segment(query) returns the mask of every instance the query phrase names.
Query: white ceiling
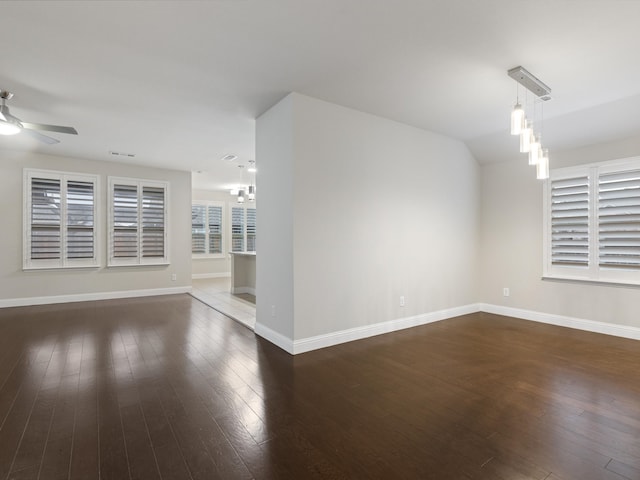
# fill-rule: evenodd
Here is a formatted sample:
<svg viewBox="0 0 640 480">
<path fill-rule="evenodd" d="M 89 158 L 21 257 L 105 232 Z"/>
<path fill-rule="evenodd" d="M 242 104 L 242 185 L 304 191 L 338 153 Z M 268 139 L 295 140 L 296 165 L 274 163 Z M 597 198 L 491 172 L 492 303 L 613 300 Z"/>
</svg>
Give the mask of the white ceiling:
<svg viewBox="0 0 640 480">
<path fill-rule="evenodd" d="M 227 188 L 238 181 L 238 168 L 219 159 L 227 153 L 237 154 L 241 163 L 254 158 L 254 119 L 291 90 L 464 140 L 481 163 L 513 159 L 518 140 L 507 133 L 508 114 L 515 100 L 516 84 L 505 71 L 521 64 L 553 88 L 553 100 L 545 104 L 545 143 L 551 151 L 632 136 L 640 131 L 640 61 L 635 60 L 640 50 L 640 0 L 214 0 L 208 1 L 2 2 L 0 38 L 0 87 L 16 94 L 9 105 L 13 114 L 25 121 L 75 126 L 79 136 L 51 134 L 62 142 L 50 147 L 24 136 L 0 137 L 0 147 L 99 160 L 114 160 L 109 151 L 136 153 L 132 163 L 194 171 L 194 188 Z"/>
</svg>

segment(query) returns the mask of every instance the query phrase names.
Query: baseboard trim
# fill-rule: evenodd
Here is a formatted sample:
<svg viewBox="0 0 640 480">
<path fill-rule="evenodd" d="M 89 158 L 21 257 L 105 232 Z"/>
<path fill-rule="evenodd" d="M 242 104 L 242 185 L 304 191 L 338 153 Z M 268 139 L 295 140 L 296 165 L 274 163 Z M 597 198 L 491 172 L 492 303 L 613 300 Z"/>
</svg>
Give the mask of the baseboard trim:
<svg viewBox="0 0 640 480">
<path fill-rule="evenodd" d="M 507 316 L 543 323 L 597 333 L 638 340 L 640 340 L 640 328 L 597 321 L 583 319 L 517 308 L 488 304 L 479 304 L 479 310 L 483 312 Z"/>
<path fill-rule="evenodd" d="M 51 296 L 31 297 L 8 299 L 0 299 L 0 308 L 28 306 L 65 303 L 88 301 L 117 299 L 124 298 L 141 297 L 152 296 L 187 293 L 191 293 L 191 286 L 177 287 L 122 291 L 106 292 Z"/>
<path fill-rule="evenodd" d="M 196 274 L 192 274 L 192 279 L 202 279 L 217 278 L 221 278 L 230 277 L 232 273 L 228 272 L 220 272 L 218 273 L 208 273 Z"/>
<path fill-rule="evenodd" d="M 250 294 L 255 296 L 256 295 L 254 287 L 232 287 L 232 294 Z"/>
<path fill-rule="evenodd" d="M 257 322 L 256 323 L 254 329 L 254 333 L 259 336 L 265 339 L 279 347 L 285 351 L 290 354 L 294 354 L 294 348 L 293 341 L 289 338 Z"/>
<path fill-rule="evenodd" d="M 397 319 L 366 326 L 358 327 L 302 339 L 293 342 L 293 353 L 297 354 L 319 349 L 361 339 L 427 324 L 462 315 L 478 312 L 479 308 L 478 304 L 471 304 L 463 306 L 446 309 L 414 316 Z"/>
<path fill-rule="evenodd" d="M 462 315 L 478 312 L 479 308 L 477 303 L 464 306 L 451 308 L 419 315 L 392 320 L 370 325 L 338 331 L 294 341 L 271 329 L 257 322 L 254 330 L 256 334 L 266 339 L 293 355 L 299 354 L 344 343 L 427 324 Z"/>
</svg>

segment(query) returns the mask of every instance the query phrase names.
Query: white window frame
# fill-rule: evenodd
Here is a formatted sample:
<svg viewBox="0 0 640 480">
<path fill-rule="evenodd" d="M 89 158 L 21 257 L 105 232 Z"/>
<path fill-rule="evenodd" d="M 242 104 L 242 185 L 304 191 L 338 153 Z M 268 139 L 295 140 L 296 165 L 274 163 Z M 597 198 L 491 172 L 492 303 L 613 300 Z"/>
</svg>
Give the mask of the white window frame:
<svg viewBox="0 0 640 480">
<path fill-rule="evenodd" d="M 192 253 L 192 259 L 203 259 L 222 258 L 226 257 L 225 250 L 226 243 L 225 234 L 227 222 L 225 216 L 226 210 L 225 206 L 227 202 L 219 201 L 193 201 L 191 206 L 201 206 L 205 208 L 205 249 L 208 251 L 204 253 Z M 221 253 L 209 253 L 210 232 L 209 227 L 209 207 L 216 207 L 221 209 L 221 219 L 222 223 L 221 228 Z"/>
<path fill-rule="evenodd" d="M 543 205 L 543 278 L 577 281 L 582 281 L 611 284 L 640 285 L 640 269 L 626 269 L 622 267 L 613 267 L 599 266 L 599 222 L 598 218 L 599 204 L 598 182 L 600 174 L 620 173 L 635 170 L 640 170 L 640 156 L 623 159 L 551 170 L 549 178 L 544 182 Z M 553 265 L 551 247 L 551 185 L 554 180 L 560 180 L 589 175 L 589 201 L 588 266 Z"/>
<path fill-rule="evenodd" d="M 233 251 L 233 208 L 243 209 L 243 242 L 244 248 L 241 252 L 247 252 L 247 209 L 256 209 L 256 214 L 257 216 L 257 211 L 255 203 L 243 204 L 231 203 L 229 206 L 228 219 L 229 243 L 231 252 L 236 253 L 240 252 Z M 256 245 L 257 243 L 257 231 L 256 233 Z M 249 252 L 254 252 L 254 250 Z"/>
<path fill-rule="evenodd" d="M 108 181 L 109 188 L 108 197 L 108 254 L 107 267 L 134 266 L 157 265 L 170 265 L 170 255 L 169 234 L 170 228 L 169 219 L 170 197 L 169 186 L 169 182 L 133 178 L 108 176 Z M 137 256 L 128 258 L 118 258 L 114 256 L 114 189 L 116 185 L 136 187 L 138 203 L 137 244 Z M 163 257 L 148 257 L 146 258 L 142 256 L 142 208 L 138 207 L 142 204 L 142 192 L 144 187 L 155 188 L 160 188 L 164 189 L 164 253 Z"/>
<path fill-rule="evenodd" d="M 98 203 L 100 196 L 99 176 L 78 173 L 25 168 L 23 172 L 23 270 L 84 268 L 94 268 L 99 266 L 100 262 L 98 242 L 100 226 L 100 220 L 98 214 Z M 60 181 L 60 259 L 31 259 L 32 226 L 32 182 L 33 178 L 40 178 Z M 67 186 L 69 181 L 93 183 L 93 258 L 72 259 L 67 258 L 67 240 L 69 226 L 67 222 Z"/>
</svg>

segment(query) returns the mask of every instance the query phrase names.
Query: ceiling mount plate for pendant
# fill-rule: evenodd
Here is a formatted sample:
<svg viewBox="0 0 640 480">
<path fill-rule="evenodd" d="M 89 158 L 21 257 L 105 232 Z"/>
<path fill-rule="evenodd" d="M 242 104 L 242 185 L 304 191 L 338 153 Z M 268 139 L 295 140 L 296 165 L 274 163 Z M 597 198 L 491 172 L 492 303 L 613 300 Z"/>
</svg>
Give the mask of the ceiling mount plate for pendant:
<svg viewBox="0 0 640 480">
<path fill-rule="evenodd" d="M 542 100 L 546 101 L 551 99 L 551 88 L 537 78 L 524 68 L 519 66 L 508 70 L 508 75 L 533 93 Z"/>
</svg>

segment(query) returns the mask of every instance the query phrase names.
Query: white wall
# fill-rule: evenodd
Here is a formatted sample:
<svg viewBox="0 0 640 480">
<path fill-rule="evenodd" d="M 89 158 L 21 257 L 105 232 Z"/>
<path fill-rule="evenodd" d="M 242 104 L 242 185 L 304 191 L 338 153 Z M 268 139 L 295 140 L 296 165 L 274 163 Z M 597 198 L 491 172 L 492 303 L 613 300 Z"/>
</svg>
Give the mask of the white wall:
<svg viewBox="0 0 640 480">
<path fill-rule="evenodd" d="M 542 280 L 543 202 L 542 183 L 535 179 L 534 167 L 528 167 L 525 155 L 514 154 L 513 161 L 482 166 L 481 267 L 480 294 L 482 301 L 489 304 L 613 324 L 640 327 L 638 308 L 640 304 L 640 287 L 609 286 L 583 282 L 565 282 Z M 552 153 L 551 169 L 581 164 L 599 162 L 640 155 L 640 136 L 617 142 L 595 145 L 574 150 Z M 502 291 L 504 287 L 510 287 L 510 297 L 504 297 Z"/>
<path fill-rule="evenodd" d="M 191 280 L 190 229 L 191 173 L 134 166 L 110 162 L 101 162 L 52 156 L 33 153 L 21 153 L 5 150 L 0 150 L 0 217 L 2 224 L 0 231 L 0 306 L 26 304 L 44 297 L 53 302 L 69 296 L 79 299 L 89 298 L 115 292 L 138 291 L 153 289 L 160 291 L 171 289 L 186 291 L 190 290 Z M 99 224 L 101 229 L 98 244 L 101 260 L 100 268 L 64 270 L 22 271 L 23 207 L 23 171 L 25 167 L 60 171 L 97 174 L 100 178 Z M 166 266 L 116 267 L 106 268 L 107 210 L 107 175 L 169 181 L 169 243 L 171 264 Z M 176 281 L 170 280 L 173 273 L 178 277 Z"/>
<path fill-rule="evenodd" d="M 280 291 L 288 290 L 293 304 L 293 332 L 279 331 L 295 341 L 477 303 L 476 281 L 479 205 L 479 168 L 464 144 L 446 137 L 371 115 L 293 93 L 257 120 L 257 160 L 260 167 L 261 204 L 258 219 L 259 244 L 257 324 L 271 321 L 264 289 L 264 256 L 292 263 L 293 275 L 279 286 Z M 280 220 L 289 216 L 292 230 L 278 232 L 268 223 L 269 214 Z M 276 196 L 264 197 L 269 185 L 281 190 Z M 280 248 L 283 241 L 293 242 L 290 250 Z M 406 306 L 399 307 L 400 295 L 405 296 Z M 269 229 L 269 239 L 265 243 L 265 228 Z M 293 210 L 287 203 L 291 194 Z"/>
<path fill-rule="evenodd" d="M 294 326 L 293 321 L 294 288 L 293 279 L 293 204 L 294 200 L 293 153 L 294 130 L 293 117 L 293 96 L 289 95 L 258 118 L 256 124 L 256 164 L 258 168 L 260 207 L 257 212 L 256 241 L 256 333 L 264 335 L 264 329 L 270 332 L 269 340 L 282 345 L 282 341 L 293 339 Z"/>
</svg>

